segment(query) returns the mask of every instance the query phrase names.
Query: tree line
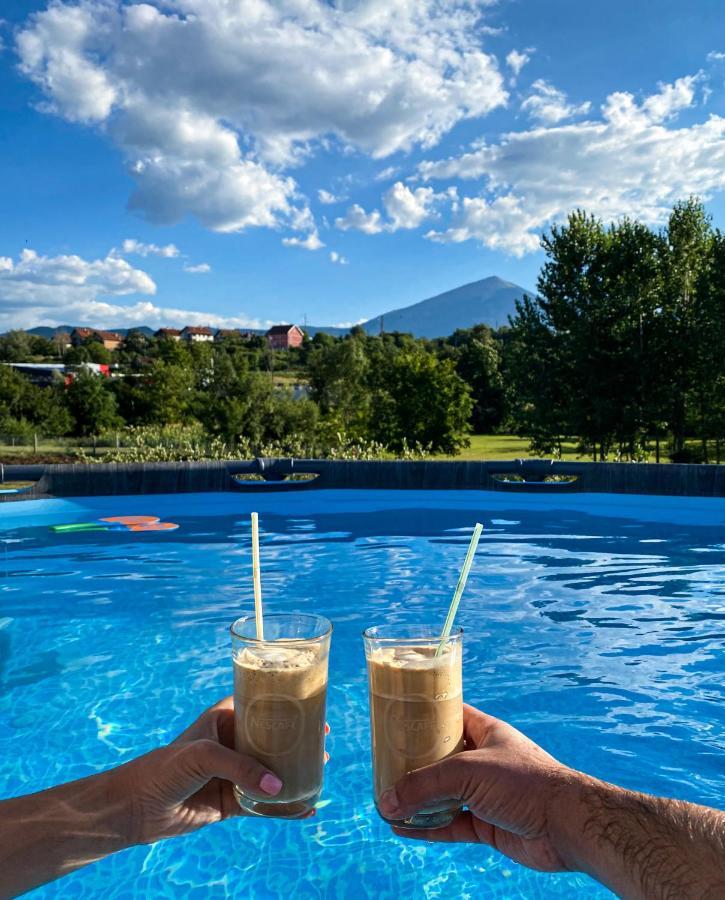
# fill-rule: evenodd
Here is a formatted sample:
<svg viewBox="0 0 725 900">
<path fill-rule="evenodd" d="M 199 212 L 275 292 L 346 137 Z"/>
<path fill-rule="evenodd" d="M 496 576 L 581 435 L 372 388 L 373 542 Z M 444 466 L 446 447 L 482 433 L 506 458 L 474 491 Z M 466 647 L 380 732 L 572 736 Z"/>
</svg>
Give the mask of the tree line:
<svg viewBox="0 0 725 900">
<path fill-rule="evenodd" d="M 494 331 L 482 324 L 433 341 L 402 334 L 369 335 L 358 327 L 339 339 L 319 332 L 296 350 L 272 351 L 262 336 L 229 335 L 222 342 L 190 344 L 131 331 L 116 352 L 91 339 L 65 351 L 55 342 L 17 331 L 0 338 L 0 362 L 59 359 L 77 370 L 72 382 L 38 387 L 7 366 L 0 366 L 0 434 L 93 435 L 118 428 L 191 424 L 223 443 L 292 454 L 324 453 L 340 442 L 370 442 L 395 454 L 419 451 L 454 453 L 466 444 L 470 433 L 512 432 L 529 439 L 535 452 L 557 456 L 566 440 L 596 459 L 644 459 L 651 443 L 675 461 L 719 461 L 725 422 L 725 235 L 713 229 L 699 200 L 677 203 L 664 227 L 656 230 L 628 217 L 609 226 L 580 210 L 542 236 L 545 261 L 538 278 L 536 297 L 522 297 L 508 326 Z M 82 362 L 112 363 L 117 377 L 105 379 L 84 372 Z"/>
</svg>

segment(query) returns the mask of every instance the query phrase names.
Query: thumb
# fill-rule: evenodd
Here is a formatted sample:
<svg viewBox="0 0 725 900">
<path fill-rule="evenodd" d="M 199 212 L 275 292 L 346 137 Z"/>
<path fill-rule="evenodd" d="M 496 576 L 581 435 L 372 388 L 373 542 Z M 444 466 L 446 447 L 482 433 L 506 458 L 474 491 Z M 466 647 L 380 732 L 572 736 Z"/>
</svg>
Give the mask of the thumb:
<svg viewBox="0 0 725 900">
<path fill-rule="evenodd" d="M 474 769 L 469 754 L 464 751 L 441 761 L 408 773 L 381 796 L 379 803 L 380 810 L 385 817 L 393 819 L 405 818 L 438 801 L 451 800 L 466 802 L 471 795 Z"/>
</svg>

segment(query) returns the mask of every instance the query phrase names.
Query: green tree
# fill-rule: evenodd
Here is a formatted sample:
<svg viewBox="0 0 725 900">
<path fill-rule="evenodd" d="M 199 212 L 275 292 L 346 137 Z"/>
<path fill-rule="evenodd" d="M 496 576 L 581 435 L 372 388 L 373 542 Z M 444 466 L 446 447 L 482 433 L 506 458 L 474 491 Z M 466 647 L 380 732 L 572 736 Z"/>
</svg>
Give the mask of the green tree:
<svg viewBox="0 0 725 900">
<path fill-rule="evenodd" d="M 509 366 L 518 400 L 514 407 L 519 416 L 518 431 L 531 436 L 535 449 L 546 450 L 558 444 L 564 435 L 579 435 L 583 444 L 604 459 L 612 438 L 616 416 L 609 387 L 603 384 L 612 350 L 608 343 L 608 332 L 614 314 L 606 302 L 606 279 L 605 254 L 608 236 L 601 222 L 581 211 L 569 215 L 566 225 L 554 227 L 541 238 L 546 258 L 537 282 L 538 296 L 533 300 L 526 298 L 517 305 L 517 314 L 512 321 L 513 343 Z"/>
<path fill-rule="evenodd" d="M 109 365 L 113 360 L 113 353 L 105 347 L 103 343 L 97 340 L 90 339 L 83 344 L 87 357 L 87 361 L 98 364 Z"/>
<path fill-rule="evenodd" d="M 117 411 L 115 398 L 106 379 L 82 370 L 75 375 L 66 392 L 67 404 L 74 421 L 74 434 L 81 436 L 96 436 L 106 430 L 117 427 L 121 424 Z"/>
<path fill-rule="evenodd" d="M 505 395 L 501 367 L 502 363 L 500 345 L 490 328 L 481 324 L 469 329 L 459 329 L 441 344 L 440 353 L 444 358 L 453 358 L 458 375 L 470 386 L 473 403 L 471 422 L 473 431 L 477 433 L 490 433 L 501 427 L 505 414 Z"/>
<path fill-rule="evenodd" d="M 453 360 L 442 360 L 418 343 L 386 353 L 371 370 L 372 391 L 371 408 L 373 412 L 370 419 L 368 436 L 394 450 L 401 451 L 405 446 L 419 444 L 435 452 L 454 453 L 467 443 L 472 405 L 469 388 L 456 372 Z"/>
<path fill-rule="evenodd" d="M 511 427 L 517 434 L 530 440 L 533 451 L 542 455 L 561 455 L 563 441 L 571 435 L 570 428 L 569 402 L 566 367 L 560 356 L 560 341 L 539 302 L 526 297 L 516 303 L 517 310 L 504 350 L 503 369 Z"/>
<path fill-rule="evenodd" d="M 67 434 L 71 429 L 73 423 L 65 401 L 65 390 L 62 381 L 48 387 L 41 387 L 31 384 L 26 377 L 6 366 L 0 366 L 0 432 L 17 436 L 34 434 L 56 436 Z"/>
<path fill-rule="evenodd" d="M 144 384 L 143 388 L 146 402 L 144 418 L 147 423 L 163 425 L 185 423 L 190 416 L 195 398 L 195 373 L 192 368 L 177 364 L 155 361 L 144 374 Z"/>
<path fill-rule="evenodd" d="M 668 340 L 663 352 L 667 360 L 670 397 L 668 420 L 673 437 L 673 449 L 676 459 L 684 450 L 688 419 L 687 401 L 692 395 L 693 382 L 696 377 L 696 346 L 703 335 L 697 329 L 701 306 L 697 295 L 706 289 L 707 271 L 712 255 L 713 234 L 709 219 L 701 202 L 694 198 L 675 204 L 664 233 L 662 309 Z"/>
<path fill-rule="evenodd" d="M 667 349 L 671 338 L 663 308 L 663 239 L 641 223 L 625 219 L 605 229 L 600 221 L 578 211 L 562 226 L 555 226 L 541 240 L 547 256 L 537 283 L 538 297 L 518 303 L 507 350 L 506 369 L 512 385 L 511 407 L 518 432 L 530 437 L 535 451 L 556 452 L 564 437 L 579 437 L 580 448 L 603 461 L 613 452 L 632 458 L 641 458 L 649 434 L 657 435 L 667 419 L 671 395 Z"/>
<path fill-rule="evenodd" d="M 312 398 L 326 417 L 333 419 L 341 430 L 355 437 L 367 437 L 371 410 L 370 382 L 369 378 L 371 365 L 366 335 L 345 336 L 346 337 L 331 344 L 326 341 L 318 341 L 309 356 L 308 371 Z"/>
<path fill-rule="evenodd" d="M 37 434 L 50 437 L 59 437 L 69 434 L 73 429 L 73 419 L 66 400 L 66 387 L 61 377 L 50 386 L 39 389 L 35 404 L 34 428 Z"/>
<path fill-rule="evenodd" d="M 692 426 L 692 433 L 701 440 L 701 459 L 705 462 L 709 461 L 708 440 L 715 443 L 715 461 L 720 462 L 722 441 L 725 435 L 725 236 L 717 230 L 713 236 L 706 265 L 700 271 L 690 314 L 692 341 L 690 361 L 691 378 L 688 394 L 689 419 Z"/>
<path fill-rule="evenodd" d="M 649 437 L 659 437 L 667 415 L 668 393 L 668 376 L 665 349 L 667 333 L 661 306 L 662 282 L 661 262 L 662 238 L 640 222 L 625 219 L 610 228 L 606 247 L 604 280 L 606 289 L 604 301 L 610 315 L 598 339 L 598 344 L 607 343 L 610 352 L 600 360 L 601 371 L 600 388 L 609 398 L 609 404 L 614 416 L 611 425 L 614 439 L 618 442 L 620 454 L 635 458 L 642 456 Z"/>
<path fill-rule="evenodd" d="M 0 361 L 7 362 L 25 362 L 30 361 L 33 355 L 32 348 L 32 336 L 26 332 L 21 330 L 13 330 L 4 335 L 0 336 Z"/>
</svg>

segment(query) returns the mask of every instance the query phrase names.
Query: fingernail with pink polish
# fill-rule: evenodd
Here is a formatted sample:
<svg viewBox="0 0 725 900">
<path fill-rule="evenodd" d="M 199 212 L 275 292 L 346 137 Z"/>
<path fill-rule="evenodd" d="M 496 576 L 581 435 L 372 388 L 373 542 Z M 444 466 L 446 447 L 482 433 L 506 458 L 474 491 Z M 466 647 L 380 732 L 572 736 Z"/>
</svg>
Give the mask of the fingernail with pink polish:
<svg viewBox="0 0 725 900">
<path fill-rule="evenodd" d="M 282 788 L 282 781 L 276 776 L 270 773 L 267 773 L 260 779 L 259 786 L 263 792 L 271 796 L 278 795 Z"/>
<path fill-rule="evenodd" d="M 398 809 L 398 802 L 396 793 L 394 788 L 391 788 L 383 793 L 380 798 L 379 804 L 380 802 L 381 811 L 387 815 L 394 815 Z"/>
</svg>

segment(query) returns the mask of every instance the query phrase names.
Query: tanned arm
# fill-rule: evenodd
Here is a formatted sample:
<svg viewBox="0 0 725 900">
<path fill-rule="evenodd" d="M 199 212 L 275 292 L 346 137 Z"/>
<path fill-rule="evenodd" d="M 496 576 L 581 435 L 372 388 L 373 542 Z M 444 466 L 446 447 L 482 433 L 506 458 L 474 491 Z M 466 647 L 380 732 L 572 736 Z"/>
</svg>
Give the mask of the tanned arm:
<svg viewBox="0 0 725 900">
<path fill-rule="evenodd" d="M 464 707 L 466 751 L 407 775 L 380 799 L 381 811 L 389 818 L 401 820 L 438 801 L 456 799 L 468 808 L 448 826 L 437 830 L 394 829 L 402 836 L 432 841 L 475 842 L 492 846 L 515 861 L 539 871 L 583 871 L 629 900 L 725 900 L 725 813 L 702 806 L 640 794 L 598 781 L 563 765 L 514 728 L 469 706 Z"/>
<path fill-rule="evenodd" d="M 553 817 L 553 839 L 562 849 L 562 856 L 568 868 L 585 871 L 622 897 L 637 898 L 720 900 L 725 897 L 725 814 L 706 807 L 629 791 L 582 776 L 573 780 L 560 794 L 554 806 L 558 813 Z"/>
</svg>

